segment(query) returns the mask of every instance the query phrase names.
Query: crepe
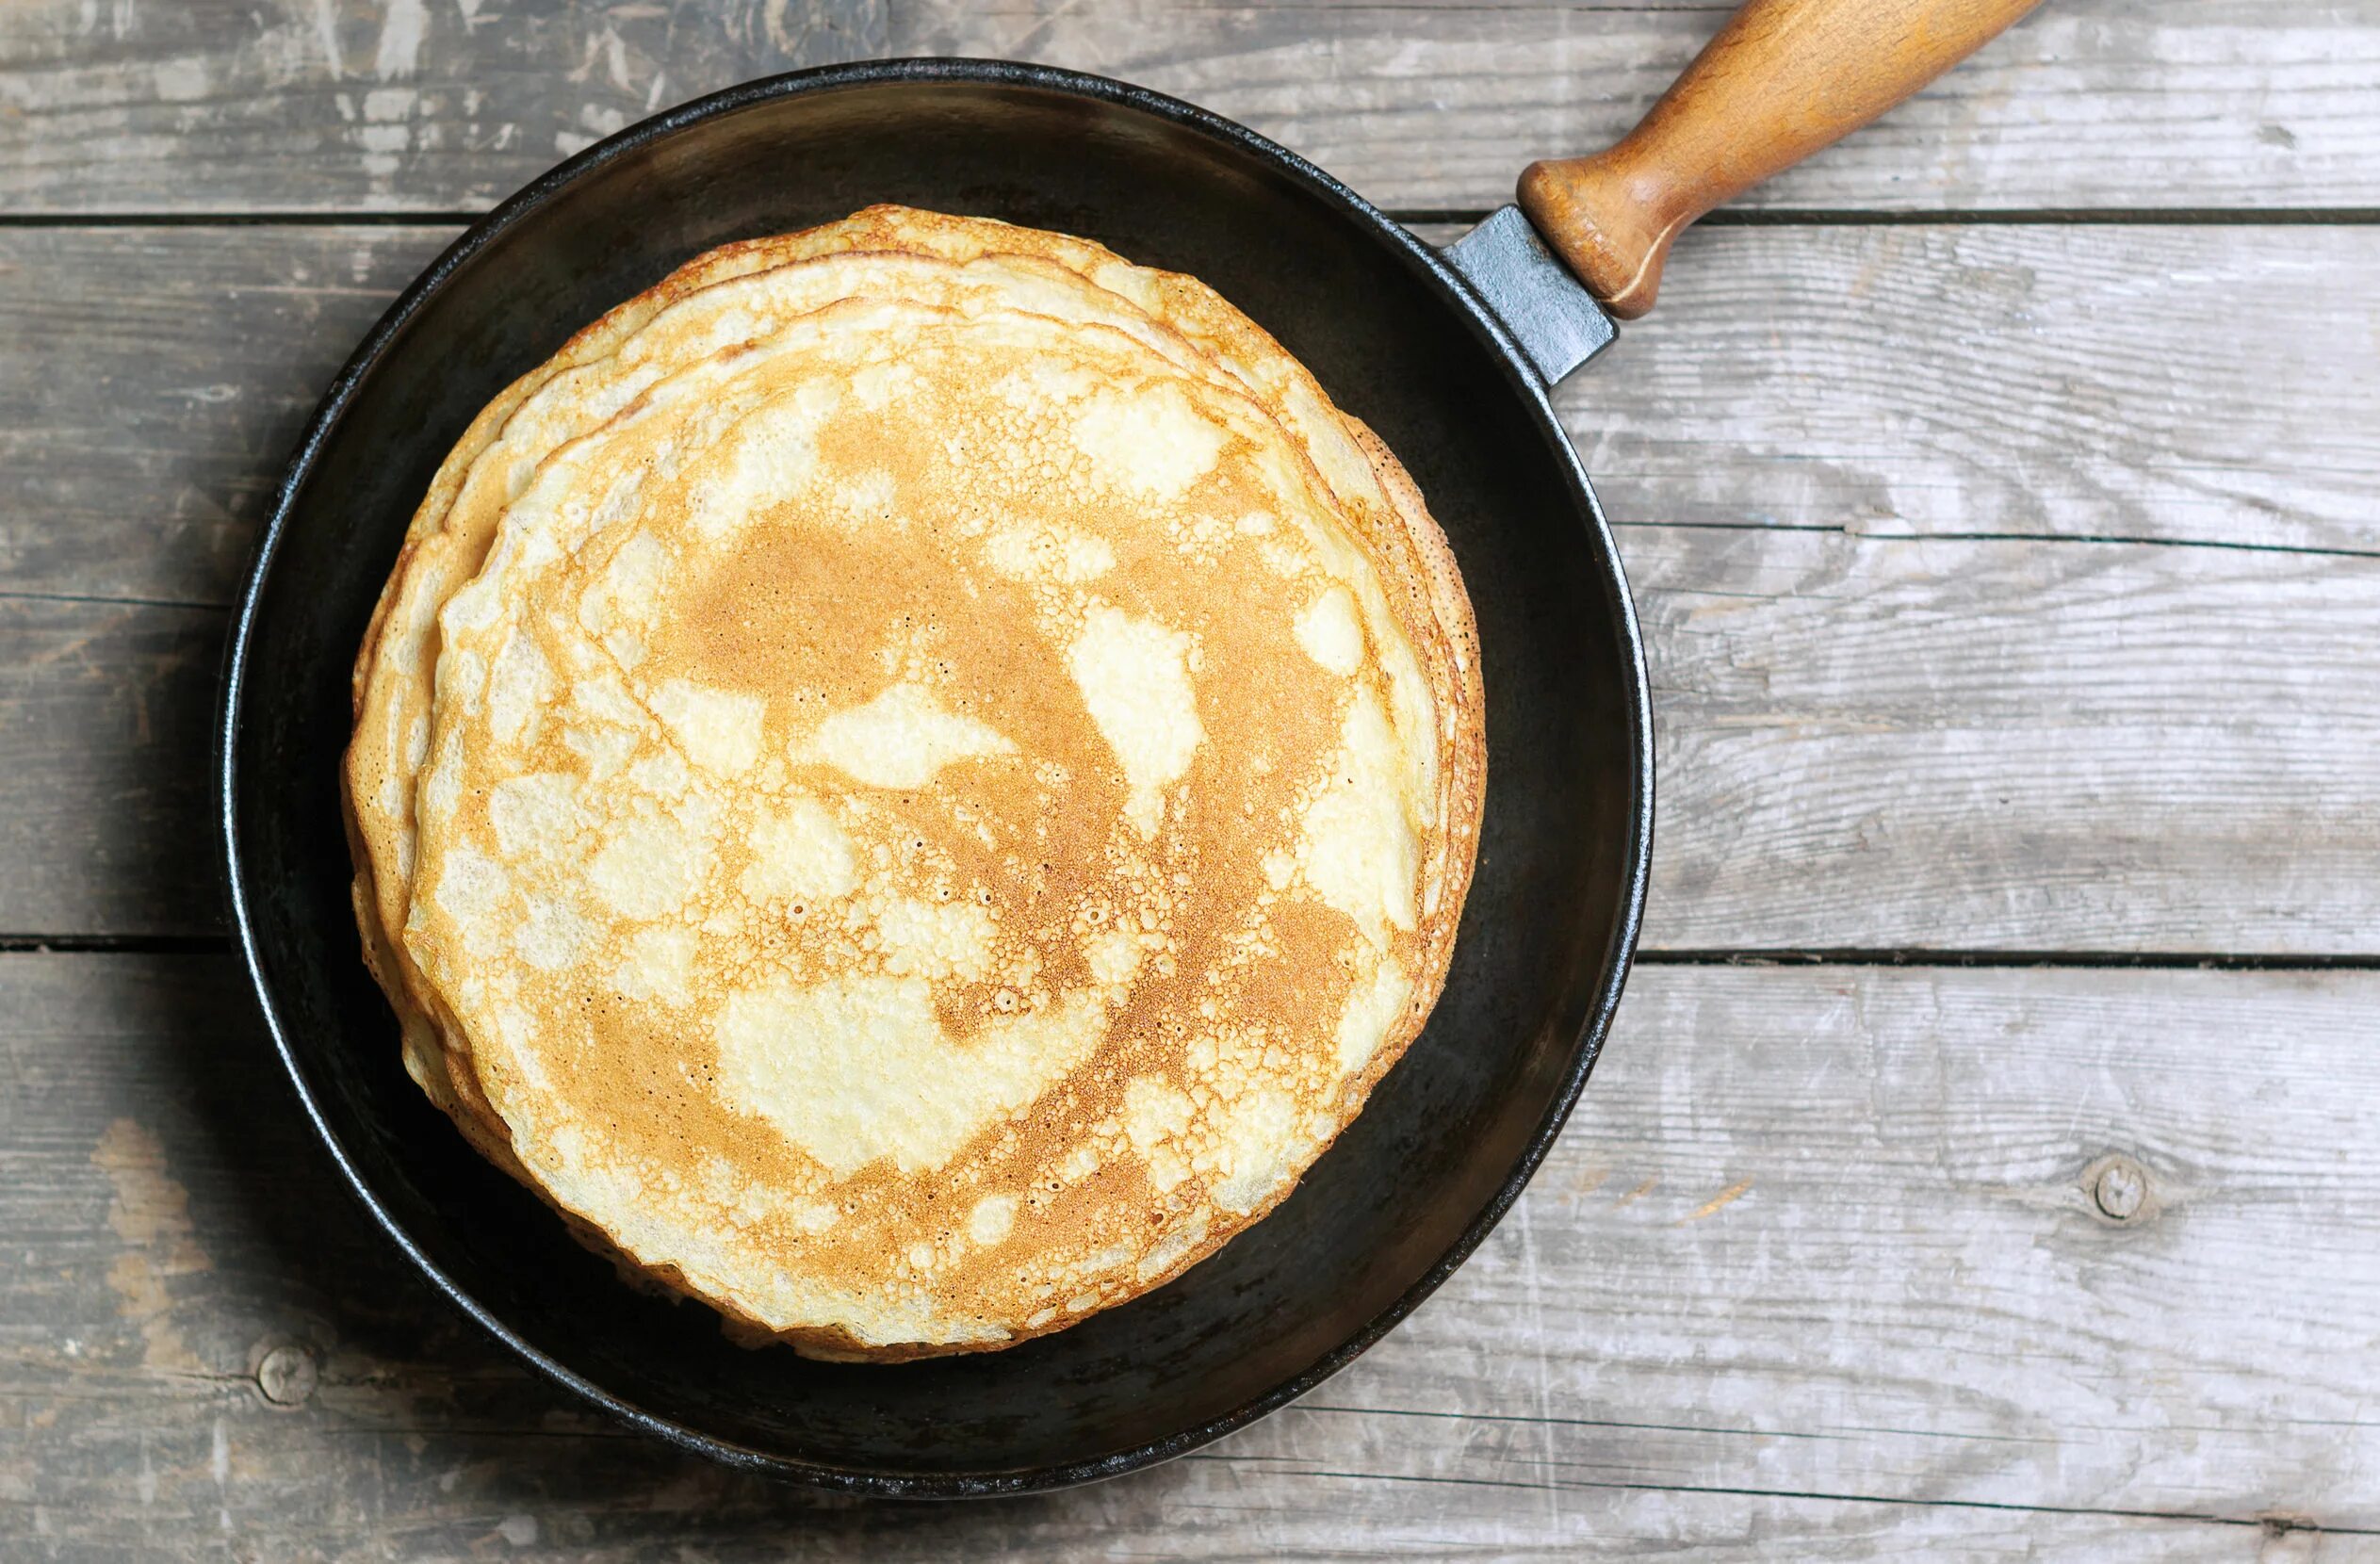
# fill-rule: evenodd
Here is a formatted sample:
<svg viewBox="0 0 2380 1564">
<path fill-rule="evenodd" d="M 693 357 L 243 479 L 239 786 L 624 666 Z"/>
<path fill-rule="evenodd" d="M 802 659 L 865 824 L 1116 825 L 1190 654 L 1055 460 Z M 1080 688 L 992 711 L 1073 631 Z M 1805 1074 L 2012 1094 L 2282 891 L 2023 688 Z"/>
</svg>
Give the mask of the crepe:
<svg viewBox="0 0 2380 1564">
<path fill-rule="evenodd" d="M 1255 326 L 1195 281 L 1132 267 L 1094 245 L 978 220 L 880 207 L 822 230 L 714 252 L 590 329 L 477 419 L 431 488 L 360 658 L 348 797 L 366 952 L 405 1026 L 408 1067 L 474 1142 L 637 1270 L 817 1356 L 891 1358 L 1007 1345 L 1164 1283 L 1277 1204 L 1420 1029 L 1443 979 L 1475 847 L 1484 773 L 1475 645 L 1452 559 L 1394 459 Z"/>
</svg>

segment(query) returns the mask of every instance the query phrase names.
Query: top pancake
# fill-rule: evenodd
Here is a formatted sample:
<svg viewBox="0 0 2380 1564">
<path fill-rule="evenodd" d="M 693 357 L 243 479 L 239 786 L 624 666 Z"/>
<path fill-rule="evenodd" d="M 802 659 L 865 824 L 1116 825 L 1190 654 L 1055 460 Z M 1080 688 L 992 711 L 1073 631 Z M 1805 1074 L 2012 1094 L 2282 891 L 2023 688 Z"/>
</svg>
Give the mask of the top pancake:
<svg viewBox="0 0 2380 1564">
<path fill-rule="evenodd" d="M 881 208 L 825 230 L 712 254 L 591 329 L 479 419 L 431 491 L 361 660 L 350 793 L 367 948 L 408 1026 L 408 1063 L 470 1135 L 644 1269 L 810 1351 L 881 1356 L 1005 1344 L 1164 1281 L 1276 1203 L 1418 1030 L 1442 979 L 1476 833 L 1480 768 L 1476 670 L 1459 581 L 1402 471 L 1265 336 L 1209 291 L 1056 236 Z"/>
<path fill-rule="evenodd" d="M 1197 360 L 1197 350 L 1118 301 L 1037 256 L 974 253 L 964 264 L 905 253 L 832 253 L 825 230 L 713 252 L 579 335 L 553 362 L 511 388 L 476 420 L 433 480 L 374 619 L 356 670 L 358 724 L 350 760 L 351 823 L 359 838 L 357 893 L 368 960 L 390 990 L 404 990 L 407 1064 L 442 1106 L 481 1108 L 467 1075 L 449 1078 L 428 1018 L 435 1007 L 391 932 L 402 928 L 412 869 L 414 787 L 425 744 L 437 637 L 434 617 L 449 591 L 479 569 L 503 509 L 553 449 L 597 428 L 671 367 L 765 334 L 807 312 L 852 295 L 910 298 L 975 311 L 1002 302 L 1068 319 L 1095 320 L 1136 333 L 1183 360 Z M 879 237 L 854 220 L 836 227 L 853 242 Z M 482 1148 L 502 1160 L 499 1139 Z M 464 1046 L 448 1027 L 448 1045 Z"/>
</svg>

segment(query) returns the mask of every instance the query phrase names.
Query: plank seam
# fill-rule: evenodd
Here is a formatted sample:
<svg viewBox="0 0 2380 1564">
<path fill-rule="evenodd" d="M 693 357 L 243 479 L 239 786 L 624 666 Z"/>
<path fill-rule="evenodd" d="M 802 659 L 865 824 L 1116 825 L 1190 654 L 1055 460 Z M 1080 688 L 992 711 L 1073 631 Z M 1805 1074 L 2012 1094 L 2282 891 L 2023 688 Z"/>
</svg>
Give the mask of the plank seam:
<svg viewBox="0 0 2380 1564">
<path fill-rule="evenodd" d="M 1853 1425 L 1837 1431 L 1812 1432 L 1752 1426 L 1667 1423 L 1524 1413 L 1496 1413 L 1327 1404 L 1302 1401 L 1296 1404 L 1296 1411 L 1468 1422 L 1509 1423 L 1532 1426 L 1590 1427 L 1621 1430 L 1710 1434 L 1777 1440 L 1834 1441 L 1856 1434 L 1882 1432 L 1906 1436 L 1999 1443 L 2056 1444 L 2053 1439 L 1901 1428 L 1880 1428 Z"/>
<path fill-rule="evenodd" d="M 230 607 L 229 603 L 146 595 L 83 593 L 63 593 L 9 589 L 0 591 L 0 602 L 18 602 L 115 607 L 152 608 L 223 613 Z"/>
<path fill-rule="evenodd" d="M 1825 1492 L 1719 1485 L 1637 1483 L 1581 1478 L 1544 1482 L 1358 1471 L 1266 1463 L 1266 1470 L 1285 1475 L 1531 1491 L 1592 1491 L 1661 1493 L 1672 1492 L 1816 1502 L 2170 1522 L 2257 1529 L 2270 1536 L 2298 1533 L 2380 1537 L 2380 1527 L 2332 1525 L 2293 1515 L 2232 1516 L 2208 1512 L 2074 1506 L 2034 1505 L 1998 1501 Z M 1244 1459 L 1225 1451 L 1195 1453 L 1183 1459 L 1231 1464 Z"/>
<path fill-rule="evenodd" d="M 1857 541 L 1919 545 L 1947 543 L 2046 545 L 2081 546 L 2205 549 L 2256 555 L 2366 560 L 2380 560 L 2380 549 L 2198 538 L 2046 532 L 1887 531 L 1866 524 L 1832 524 L 1753 521 L 1688 521 L 1630 518 L 1611 521 L 1616 532 L 1688 531 L 1786 532 L 1834 535 Z M 228 611 L 232 605 L 227 602 L 106 593 L 62 593 L 0 588 L 0 604 L 21 602 L 122 608 L 149 608 L 215 613 Z"/>
<path fill-rule="evenodd" d="M 2210 226 L 2369 226 L 2380 223 L 2380 207 L 2065 207 L 1902 209 L 1721 207 L 1696 220 L 1702 227 L 2112 226 L 2172 227 Z M 1387 214 L 1401 223 L 1477 223 L 1489 214 L 1486 208 L 1395 208 Z"/>
<path fill-rule="evenodd" d="M 2321 953 L 2235 952 L 2130 952 L 2116 950 L 2026 950 L 1874 947 L 1786 947 L 1783 948 L 1649 947 L 1638 950 L 1636 963 L 1645 966 L 1828 966 L 1863 968 L 2189 969 L 2237 971 L 2277 971 L 2380 970 L 2380 954 L 2360 953 Z"/>
<path fill-rule="evenodd" d="M 220 935 L 46 935 L 0 933 L 0 953 L 106 954 L 229 954 L 233 946 L 228 937 Z"/>
<path fill-rule="evenodd" d="M 1669 521 L 1655 519 L 1613 520 L 1615 530 L 1641 529 L 1830 533 L 1858 540 L 1901 543 L 1973 543 L 2066 544 L 2089 546 L 2199 548 L 2255 554 L 2277 554 L 2352 559 L 2380 559 L 2380 548 L 2266 543 L 2208 538 L 2143 536 L 2069 532 L 1890 530 L 1865 523 L 1841 524 L 1746 521 Z"/>
<path fill-rule="evenodd" d="M 1848 208 L 1721 208 L 1698 220 L 1704 227 L 2031 226 L 2380 226 L 2380 207 L 2110 207 L 1866 209 Z M 161 227 L 465 227 L 487 216 L 487 210 L 335 209 L 240 211 L 204 210 L 0 212 L 0 229 Z M 1475 223 L 1489 215 L 1489 208 L 1389 208 L 1386 215 L 1405 225 Z"/>
<path fill-rule="evenodd" d="M 1906 947 L 1644 947 L 1636 953 L 1636 964 L 1648 967 L 1821 967 L 1970 969 L 2037 969 L 2306 972 L 2380 970 L 2380 953 L 2329 953 L 1954 949 Z M 83 934 L 0 933 L 0 953 L 220 954 L 231 952 L 232 942 L 225 935 Z"/>
<path fill-rule="evenodd" d="M 486 211 L 259 211 L 56 212 L 0 212 L 0 229 L 46 229 L 156 227 L 160 228 L 319 227 L 466 227 L 488 215 Z"/>
</svg>

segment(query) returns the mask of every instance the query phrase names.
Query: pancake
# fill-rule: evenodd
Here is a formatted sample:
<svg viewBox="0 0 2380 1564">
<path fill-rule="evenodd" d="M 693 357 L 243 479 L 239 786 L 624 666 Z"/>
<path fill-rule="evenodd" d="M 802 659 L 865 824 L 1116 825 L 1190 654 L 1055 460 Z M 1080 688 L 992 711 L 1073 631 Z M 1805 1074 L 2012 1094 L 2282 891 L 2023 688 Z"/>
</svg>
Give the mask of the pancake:
<svg viewBox="0 0 2380 1564">
<path fill-rule="evenodd" d="M 407 1067 L 473 1141 L 641 1274 L 711 1303 L 747 1330 L 821 1356 L 887 1358 L 1007 1345 L 1165 1282 L 1267 1212 L 1345 1124 L 1426 1019 L 1443 979 L 1475 842 L 1483 768 L 1475 653 L 1459 577 L 1409 478 L 1275 343 L 1209 290 L 1058 236 L 882 207 L 819 231 L 714 252 L 589 330 L 477 419 L 431 487 L 360 658 L 347 796 L 367 955 L 405 1025 Z"/>
<path fill-rule="evenodd" d="M 1196 361 L 1196 350 L 1122 303 L 1040 259 L 973 255 L 966 266 L 898 253 L 847 254 L 819 262 L 799 253 L 820 239 L 798 236 L 770 249 L 757 244 L 702 259 L 574 340 L 554 364 L 519 383 L 478 419 L 435 478 L 371 627 L 357 672 L 358 720 L 349 775 L 376 779 L 368 787 L 351 787 L 349 819 L 360 867 L 356 889 L 368 962 L 391 994 L 402 989 L 408 1067 L 442 1107 L 486 1117 L 467 1075 L 450 1071 L 437 1048 L 433 1003 L 391 932 L 402 927 L 413 850 L 412 794 L 427 728 L 437 611 L 450 583 L 477 570 L 501 512 L 543 457 L 615 413 L 668 367 L 762 334 L 806 311 L 858 292 L 947 302 L 974 311 L 998 301 L 1066 318 L 1096 320 L 1137 334 L 1181 360 Z M 795 260 L 772 271 L 756 265 L 783 254 Z"/>
</svg>

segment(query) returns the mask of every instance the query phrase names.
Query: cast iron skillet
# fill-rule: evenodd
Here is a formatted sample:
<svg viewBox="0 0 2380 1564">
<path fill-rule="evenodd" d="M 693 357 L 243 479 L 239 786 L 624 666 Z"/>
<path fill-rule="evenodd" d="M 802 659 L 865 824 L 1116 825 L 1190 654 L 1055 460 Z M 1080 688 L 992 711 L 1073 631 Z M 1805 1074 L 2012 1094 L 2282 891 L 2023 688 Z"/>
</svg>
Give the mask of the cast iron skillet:
<svg viewBox="0 0 2380 1564">
<path fill-rule="evenodd" d="M 1609 532 L 1546 399 L 1547 382 L 1612 336 L 1612 327 L 1509 207 L 1459 248 L 1513 320 L 1442 256 L 1295 155 L 1198 108 L 1110 80 L 1007 63 L 925 59 L 826 69 L 752 83 L 646 122 L 573 158 L 475 226 L 396 302 L 330 388 L 282 484 L 236 614 L 220 725 L 220 803 L 234 920 L 268 1025 L 314 1127 L 373 1216 L 437 1288 L 535 1368 L 638 1426 L 725 1460 L 852 1491 L 947 1497 L 1046 1489 L 1115 1474 L 1190 1450 L 1281 1406 L 1340 1368 L 1415 1307 L 1479 1244 L 1534 1170 L 1582 1088 L 1619 996 L 1642 909 L 1651 831 L 1651 722 L 1643 650 Z M 711 245 L 819 223 L 877 201 L 995 217 L 1084 236 L 1211 283 L 1274 334 L 1405 459 L 1453 544 L 1480 622 L 1492 777 L 1477 867 L 1445 992 L 1426 1030 L 1357 1122 L 1270 1217 L 1166 1289 L 1018 1349 L 892 1367 L 832 1365 L 727 1344 L 709 1311 L 630 1293 L 531 1196 L 476 1157 L 402 1073 L 394 1022 L 360 961 L 336 793 L 353 656 L 409 517 L 437 462 L 481 405 L 594 317 Z"/>
</svg>

